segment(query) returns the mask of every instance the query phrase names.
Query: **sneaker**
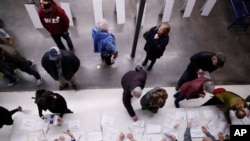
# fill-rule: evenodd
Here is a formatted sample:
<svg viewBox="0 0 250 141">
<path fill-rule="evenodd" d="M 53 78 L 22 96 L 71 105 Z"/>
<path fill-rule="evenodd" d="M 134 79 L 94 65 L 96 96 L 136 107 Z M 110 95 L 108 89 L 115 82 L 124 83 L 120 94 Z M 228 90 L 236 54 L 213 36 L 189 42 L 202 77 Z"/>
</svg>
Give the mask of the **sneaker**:
<svg viewBox="0 0 250 141">
<path fill-rule="evenodd" d="M 72 88 L 75 90 L 77 90 L 77 88 L 76 84 L 72 84 Z"/>
<path fill-rule="evenodd" d="M 22 112 L 22 107 L 21 106 L 17 106 L 19 107 L 17 108 L 19 112 Z"/>
<path fill-rule="evenodd" d="M 19 79 L 17 77 L 16 81 L 12 82 L 9 82 L 8 85 L 9 87 L 13 86 L 19 82 Z"/>
<path fill-rule="evenodd" d="M 37 80 L 37 86 L 40 86 L 42 83 L 42 78 L 41 78 Z"/>
<path fill-rule="evenodd" d="M 63 90 L 68 87 L 68 83 L 64 84 L 66 85 L 60 86 L 59 85 L 59 90 Z"/>
</svg>

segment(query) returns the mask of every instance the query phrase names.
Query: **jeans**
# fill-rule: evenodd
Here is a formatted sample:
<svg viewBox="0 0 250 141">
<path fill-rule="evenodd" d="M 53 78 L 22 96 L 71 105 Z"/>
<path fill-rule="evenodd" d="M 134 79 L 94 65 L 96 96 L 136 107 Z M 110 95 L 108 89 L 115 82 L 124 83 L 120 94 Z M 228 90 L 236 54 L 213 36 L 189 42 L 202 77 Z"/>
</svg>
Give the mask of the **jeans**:
<svg viewBox="0 0 250 141">
<path fill-rule="evenodd" d="M 41 79 L 41 77 L 39 73 L 35 70 L 32 68 L 32 62 L 29 60 L 27 60 L 25 66 L 25 67 L 19 69 L 22 71 L 34 76 L 37 80 L 40 79 Z"/>
<path fill-rule="evenodd" d="M 179 108 L 179 102 L 185 99 L 185 97 L 181 95 L 180 91 L 179 91 L 173 96 L 177 99 L 175 99 L 175 104 L 176 108 Z"/>
<path fill-rule="evenodd" d="M 73 45 L 73 44 L 69 35 L 69 32 L 66 32 L 68 33 L 58 35 L 52 34 L 51 35 L 53 39 L 57 45 L 58 48 L 63 50 L 67 50 L 66 49 L 61 39 L 61 37 L 65 39 L 70 50 L 72 50 L 74 48 Z"/>
</svg>

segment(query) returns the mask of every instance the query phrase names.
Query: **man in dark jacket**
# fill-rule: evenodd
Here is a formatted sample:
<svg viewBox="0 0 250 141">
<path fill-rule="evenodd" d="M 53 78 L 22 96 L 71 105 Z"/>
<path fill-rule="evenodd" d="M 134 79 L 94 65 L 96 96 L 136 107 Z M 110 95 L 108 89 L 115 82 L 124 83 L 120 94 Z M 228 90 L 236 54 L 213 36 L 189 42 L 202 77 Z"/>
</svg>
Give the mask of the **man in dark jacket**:
<svg viewBox="0 0 250 141">
<path fill-rule="evenodd" d="M 190 58 L 190 62 L 187 67 L 186 69 L 178 81 L 177 85 L 176 86 L 176 90 L 179 90 L 180 86 L 184 83 L 188 81 L 195 80 L 193 79 L 198 78 L 198 75 L 203 75 L 204 71 L 208 71 L 210 73 L 214 71 L 219 68 L 221 68 L 223 67 L 225 62 L 226 62 L 226 56 L 221 53 L 216 53 L 209 51 L 203 51 L 195 54 Z"/>
<path fill-rule="evenodd" d="M 68 109 L 66 101 L 64 98 L 64 97 L 57 93 L 43 89 L 36 91 L 35 103 L 37 104 L 39 115 L 42 119 L 45 119 L 44 115 L 42 114 L 42 110 L 45 110 L 46 112 L 47 108 L 50 112 L 55 113 L 59 113 L 58 125 L 62 125 L 63 120 L 62 119 L 63 115 L 66 113 L 74 113 L 69 109 Z"/>
<path fill-rule="evenodd" d="M 0 44 L 0 61 L 6 65 L 3 66 L 6 66 L 9 71 L 13 73 L 15 69 L 19 69 L 24 72 L 29 73 L 27 74 L 32 75 L 36 78 L 37 82 L 37 86 L 40 86 L 42 83 L 42 79 L 39 73 L 33 67 L 34 65 L 32 61 L 25 58 L 22 54 L 12 47 L 8 45 L 6 45 Z M 18 82 L 18 80 L 16 81 L 11 81 L 8 85 L 8 86 L 12 86 Z"/>
<path fill-rule="evenodd" d="M 51 49 L 47 52 L 46 52 L 42 58 L 42 62 L 41 60 L 42 65 L 46 71 L 50 74 L 52 78 L 60 83 L 59 90 L 62 90 L 68 87 L 68 84 L 71 83 L 72 88 L 76 90 L 75 78 L 75 74 L 78 70 L 80 65 L 80 61 L 77 57 L 77 56 L 70 52 L 65 50 L 61 50 L 57 47 L 51 47 Z"/>
<path fill-rule="evenodd" d="M 160 58 L 163 54 L 167 45 L 168 45 L 169 39 L 170 25 L 168 24 L 163 24 L 161 25 L 152 27 L 147 33 L 143 35 L 146 41 L 146 43 L 144 47 L 144 49 L 146 52 L 146 56 L 142 64 L 144 66 L 147 64 L 148 60 L 151 60 L 151 62 L 147 70 L 151 70 L 156 61 L 156 59 Z"/>
<path fill-rule="evenodd" d="M 69 19 L 64 10 L 56 4 L 54 0 L 40 0 L 40 4 L 39 13 L 40 20 L 45 29 L 51 34 L 51 36 L 59 48 L 63 50 L 67 50 L 66 49 L 61 39 L 61 37 L 65 39 L 67 43 L 70 50 L 71 51 L 73 52 L 74 50 L 73 44 L 68 32 L 69 26 Z"/>
<path fill-rule="evenodd" d="M 141 92 L 144 87 L 146 82 L 147 76 L 146 72 L 143 70 L 141 66 L 137 66 L 135 70 L 132 70 L 123 75 L 122 80 L 121 78 L 121 83 L 123 90 L 123 103 L 128 112 L 131 117 L 133 121 L 137 121 L 137 117 L 132 106 L 131 102 L 131 98 L 134 97 L 139 98 L 141 94 Z"/>
<path fill-rule="evenodd" d="M 11 111 L 7 110 L 7 109 L 1 106 L 0 107 L 0 116 L 1 114 L 0 123 L 0 128 L 2 128 L 4 124 L 5 125 L 12 125 L 13 123 L 12 115 L 18 111 L 22 111 L 22 108 L 20 106 L 17 108 Z"/>
</svg>

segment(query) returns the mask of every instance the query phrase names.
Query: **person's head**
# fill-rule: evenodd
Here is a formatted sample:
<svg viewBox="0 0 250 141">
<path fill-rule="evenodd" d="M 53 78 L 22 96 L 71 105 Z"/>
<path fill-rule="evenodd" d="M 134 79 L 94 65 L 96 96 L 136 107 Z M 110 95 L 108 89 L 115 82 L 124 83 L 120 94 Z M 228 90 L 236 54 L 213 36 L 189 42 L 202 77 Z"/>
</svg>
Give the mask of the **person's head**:
<svg viewBox="0 0 250 141">
<path fill-rule="evenodd" d="M 158 29 L 157 33 L 159 34 L 157 35 L 164 36 L 166 35 L 169 34 L 170 30 L 170 25 L 168 23 L 164 23 L 163 25 L 162 23 Z"/>
<path fill-rule="evenodd" d="M 161 89 L 159 90 L 158 90 L 154 92 L 153 93 L 151 97 L 151 101 L 149 102 L 152 104 L 149 104 L 153 107 L 155 107 L 162 108 L 165 104 L 167 97 L 168 99 L 168 95 L 166 91 L 167 90 Z"/>
<path fill-rule="evenodd" d="M 211 141 L 213 140 L 209 137 L 203 137 L 202 141 Z"/>
<path fill-rule="evenodd" d="M 204 92 L 205 91 L 211 93 L 213 93 L 215 86 L 213 81 L 206 81 L 203 85 Z"/>
<path fill-rule="evenodd" d="M 51 12 L 52 8 L 52 0 L 40 0 L 40 5 L 44 12 L 48 13 Z"/>
<path fill-rule="evenodd" d="M 225 55 L 221 53 L 217 53 L 216 55 L 212 57 L 212 59 L 213 65 L 219 68 L 222 68 L 223 67 L 225 62 L 226 62 L 226 56 Z"/>
<path fill-rule="evenodd" d="M 246 111 L 243 109 L 236 109 L 235 114 L 238 119 L 243 119 L 246 115 Z"/>
<path fill-rule="evenodd" d="M 136 87 L 131 91 L 131 95 L 134 97 L 139 98 L 141 96 L 142 92 L 142 91 L 141 87 L 138 86 Z"/>
<path fill-rule="evenodd" d="M 35 96 L 36 94 L 35 99 L 35 103 L 37 103 L 40 97 L 44 95 L 46 91 L 45 89 L 40 89 L 36 91 Z"/>
<path fill-rule="evenodd" d="M 51 47 L 49 51 L 49 60 L 53 61 L 57 61 L 61 60 L 61 52 L 59 48 L 55 46 L 53 47 Z"/>
<path fill-rule="evenodd" d="M 109 28 L 109 25 L 106 19 L 101 19 L 101 20 L 97 22 L 96 26 L 98 30 L 104 32 L 108 32 Z"/>
</svg>

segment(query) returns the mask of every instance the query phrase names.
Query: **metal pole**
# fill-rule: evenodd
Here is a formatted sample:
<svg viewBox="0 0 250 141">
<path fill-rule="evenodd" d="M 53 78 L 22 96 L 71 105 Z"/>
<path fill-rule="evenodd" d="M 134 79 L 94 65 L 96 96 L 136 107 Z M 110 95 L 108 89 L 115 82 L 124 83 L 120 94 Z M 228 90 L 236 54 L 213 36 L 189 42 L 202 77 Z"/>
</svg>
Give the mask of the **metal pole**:
<svg viewBox="0 0 250 141">
<path fill-rule="evenodd" d="M 132 59 L 133 58 L 135 57 L 135 53 L 138 40 L 140 29 L 143 15 L 145 6 L 146 0 L 140 0 L 139 9 L 138 15 L 135 16 L 137 16 L 136 19 L 137 19 L 136 24 L 135 34 L 134 36 L 133 45 L 131 55 Z"/>
</svg>

